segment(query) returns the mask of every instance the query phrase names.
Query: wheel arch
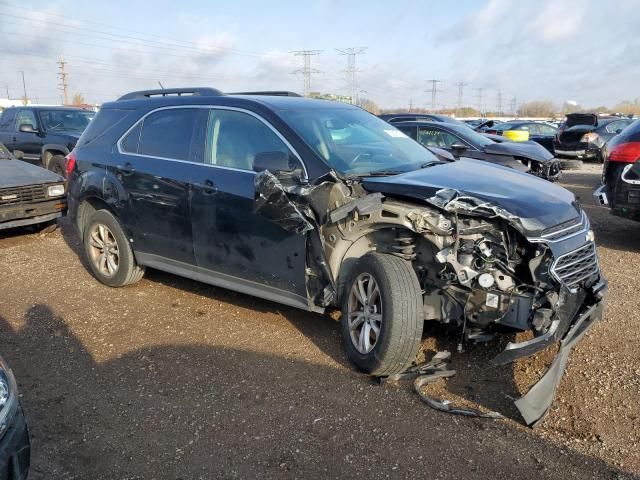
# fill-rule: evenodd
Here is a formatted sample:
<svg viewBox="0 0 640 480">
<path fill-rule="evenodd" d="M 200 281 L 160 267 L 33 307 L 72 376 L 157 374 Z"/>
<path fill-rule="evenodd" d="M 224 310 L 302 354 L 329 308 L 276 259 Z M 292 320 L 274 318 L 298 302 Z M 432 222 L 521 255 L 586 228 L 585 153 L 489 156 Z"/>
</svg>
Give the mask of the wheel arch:
<svg viewBox="0 0 640 480">
<path fill-rule="evenodd" d="M 53 156 L 60 155 L 65 156 L 69 154 L 69 150 L 66 146 L 58 144 L 45 144 L 42 148 L 42 152 L 41 157 L 43 166 L 48 169 L 50 161 Z"/>
</svg>

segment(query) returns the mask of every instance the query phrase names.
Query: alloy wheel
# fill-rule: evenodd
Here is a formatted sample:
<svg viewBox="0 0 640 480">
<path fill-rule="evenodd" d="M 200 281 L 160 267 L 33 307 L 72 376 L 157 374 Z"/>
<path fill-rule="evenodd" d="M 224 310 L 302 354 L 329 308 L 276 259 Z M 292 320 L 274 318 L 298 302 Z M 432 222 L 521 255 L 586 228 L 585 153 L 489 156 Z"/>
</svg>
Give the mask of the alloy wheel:
<svg viewBox="0 0 640 480">
<path fill-rule="evenodd" d="M 97 223 L 91 230 L 89 238 L 90 256 L 95 268 L 103 275 L 110 277 L 114 276 L 118 272 L 120 258 L 118 244 L 111 230 L 105 224 Z"/>
<path fill-rule="evenodd" d="M 358 352 L 362 354 L 367 354 L 372 351 L 379 339 L 383 319 L 382 310 L 382 299 L 379 287 L 374 277 L 368 273 L 361 273 L 354 281 L 350 290 L 347 315 L 348 317 L 348 324 L 351 341 Z"/>
</svg>

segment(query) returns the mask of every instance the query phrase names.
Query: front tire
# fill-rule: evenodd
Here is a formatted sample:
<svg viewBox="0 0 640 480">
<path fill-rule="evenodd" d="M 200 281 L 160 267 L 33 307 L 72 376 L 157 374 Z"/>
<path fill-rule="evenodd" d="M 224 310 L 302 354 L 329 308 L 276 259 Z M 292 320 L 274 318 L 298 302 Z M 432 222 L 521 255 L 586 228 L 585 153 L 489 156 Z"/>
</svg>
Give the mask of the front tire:
<svg viewBox="0 0 640 480">
<path fill-rule="evenodd" d="M 416 275 L 409 262 L 391 255 L 376 253 L 369 253 L 359 259 L 352 269 L 348 278 L 342 301 L 342 317 L 341 322 L 343 346 L 349 359 L 360 369 L 374 376 L 386 376 L 402 372 L 408 368 L 415 359 L 420 345 L 423 327 L 422 292 Z"/>
<path fill-rule="evenodd" d="M 136 261 L 132 250 L 125 234 L 117 219 L 107 210 L 98 210 L 91 215 L 84 228 L 83 237 L 85 252 L 92 274 L 101 282 L 112 287 L 120 287 L 138 282 L 144 274 L 144 267 L 139 266 Z"/>
<path fill-rule="evenodd" d="M 66 178 L 66 160 L 64 156 L 60 155 L 54 155 L 49 161 L 48 165 L 48 169 L 61 176 Z"/>
</svg>

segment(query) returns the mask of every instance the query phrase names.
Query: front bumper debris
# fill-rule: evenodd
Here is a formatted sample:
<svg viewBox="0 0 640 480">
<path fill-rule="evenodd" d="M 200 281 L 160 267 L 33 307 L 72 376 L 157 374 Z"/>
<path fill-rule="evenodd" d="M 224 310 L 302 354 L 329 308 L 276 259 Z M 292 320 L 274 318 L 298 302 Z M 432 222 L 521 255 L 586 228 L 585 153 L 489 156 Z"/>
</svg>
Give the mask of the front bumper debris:
<svg viewBox="0 0 640 480">
<path fill-rule="evenodd" d="M 541 336 L 525 342 L 508 344 L 505 350 L 494 359 L 495 364 L 502 365 L 523 357 L 529 356 L 543 349 L 560 340 L 559 350 L 544 376 L 523 396 L 514 402 L 528 426 L 534 426 L 542 419 L 550 407 L 554 399 L 556 389 L 562 378 L 571 350 L 582 337 L 597 321 L 602 319 L 606 302 L 606 296 L 608 289 L 608 283 L 603 280 L 591 288 L 590 299 L 585 299 L 586 295 L 573 294 L 558 311 L 556 316 L 548 332 Z M 566 316 L 576 304 L 580 306 L 576 315 Z"/>
</svg>

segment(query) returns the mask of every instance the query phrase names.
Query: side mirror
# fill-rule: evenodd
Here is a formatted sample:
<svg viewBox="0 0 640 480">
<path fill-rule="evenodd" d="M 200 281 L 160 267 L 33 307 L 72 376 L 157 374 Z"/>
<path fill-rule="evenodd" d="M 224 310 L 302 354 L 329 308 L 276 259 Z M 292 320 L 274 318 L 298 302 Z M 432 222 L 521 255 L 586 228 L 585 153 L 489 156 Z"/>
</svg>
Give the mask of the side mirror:
<svg viewBox="0 0 640 480">
<path fill-rule="evenodd" d="M 257 172 L 268 170 L 276 176 L 281 173 L 289 173 L 293 170 L 290 165 L 289 156 L 287 153 L 280 151 L 272 151 L 270 152 L 262 152 L 255 155 L 253 165 L 253 170 Z"/>
<path fill-rule="evenodd" d="M 458 157 L 461 156 L 467 151 L 468 147 L 459 143 L 455 143 L 449 147 L 452 152 L 454 156 Z"/>
<path fill-rule="evenodd" d="M 25 133 L 39 133 L 39 131 L 34 128 L 31 124 L 20 124 L 19 127 L 19 131 Z"/>
</svg>

